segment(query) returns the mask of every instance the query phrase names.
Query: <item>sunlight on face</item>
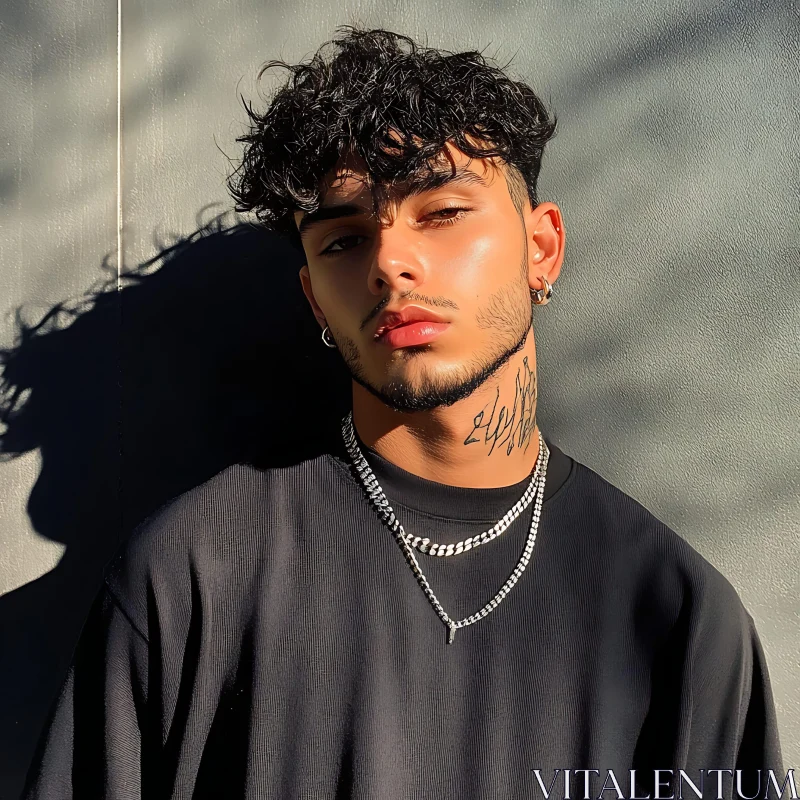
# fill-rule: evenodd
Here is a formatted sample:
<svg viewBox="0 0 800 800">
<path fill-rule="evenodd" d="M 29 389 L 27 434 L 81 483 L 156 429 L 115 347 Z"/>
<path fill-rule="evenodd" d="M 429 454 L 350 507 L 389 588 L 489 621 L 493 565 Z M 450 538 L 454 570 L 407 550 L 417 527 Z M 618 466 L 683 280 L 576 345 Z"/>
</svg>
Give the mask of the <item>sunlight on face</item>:
<svg viewBox="0 0 800 800">
<path fill-rule="evenodd" d="M 307 215 L 296 213 L 316 304 L 321 309 L 342 356 L 354 379 L 392 408 L 402 411 L 424 410 L 449 405 L 470 395 L 523 347 L 531 326 L 531 302 L 527 274 L 527 253 L 524 223 L 512 200 L 503 167 L 482 159 L 471 159 L 450 144 L 436 178 L 385 187 L 370 188 L 363 166 L 356 158 L 341 161 L 330 175 L 320 211 Z M 449 324 L 432 342 L 394 347 L 374 337 L 382 313 L 412 304 L 431 310 Z"/>
</svg>

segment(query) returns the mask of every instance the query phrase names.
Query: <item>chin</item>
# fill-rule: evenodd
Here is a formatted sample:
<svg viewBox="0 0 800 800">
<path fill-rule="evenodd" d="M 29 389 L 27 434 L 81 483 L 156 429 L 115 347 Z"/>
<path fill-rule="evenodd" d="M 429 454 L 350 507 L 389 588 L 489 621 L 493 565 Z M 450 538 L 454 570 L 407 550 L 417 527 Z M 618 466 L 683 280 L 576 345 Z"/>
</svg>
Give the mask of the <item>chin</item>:
<svg viewBox="0 0 800 800">
<path fill-rule="evenodd" d="M 412 413 L 450 406 L 470 396 L 483 381 L 474 376 L 465 376 L 463 366 L 443 365 L 442 369 L 426 368 L 421 374 L 412 368 L 400 368 L 384 370 L 376 380 L 361 373 L 352 372 L 353 379 L 389 408 L 401 413 Z"/>
</svg>

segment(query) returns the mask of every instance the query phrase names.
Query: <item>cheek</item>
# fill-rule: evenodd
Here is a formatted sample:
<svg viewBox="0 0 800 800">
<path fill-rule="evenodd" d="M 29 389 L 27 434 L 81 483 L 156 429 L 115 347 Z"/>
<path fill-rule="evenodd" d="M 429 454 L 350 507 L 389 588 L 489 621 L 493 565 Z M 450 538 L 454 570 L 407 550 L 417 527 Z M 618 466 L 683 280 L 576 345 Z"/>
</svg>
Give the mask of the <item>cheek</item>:
<svg viewBox="0 0 800 800">
<path fill-rule="evenodd" d="M 452 241 L 445 246 L 440 263 L 446 267 L 447 279 L 467 292 L 472 288 L 475 294 L 483 293 L 486 287 L 504 284 L 518 274 L 521 252 L 517 234 L 500 230 L 491 230 L 486 226 L 482 226 L 482 230 L 471 232 L 469 236 L 459 237 L 458 243 Z"/>
<path fill-rule="evenodd" d="M 351 270 L 338 273 L 335 278 L 331 275 L 326 275 L 315 282 L 314 289 L 314 294 L 316 301 L 325 314 L 327 318 L 335 322 L 340 329 L 346 329 L 351 323 L 348 319 L 352 311 L 355 299 L 359 297 L 362 289 L 357 277 L 353 277 L 355 273 Z"/>
</svg>

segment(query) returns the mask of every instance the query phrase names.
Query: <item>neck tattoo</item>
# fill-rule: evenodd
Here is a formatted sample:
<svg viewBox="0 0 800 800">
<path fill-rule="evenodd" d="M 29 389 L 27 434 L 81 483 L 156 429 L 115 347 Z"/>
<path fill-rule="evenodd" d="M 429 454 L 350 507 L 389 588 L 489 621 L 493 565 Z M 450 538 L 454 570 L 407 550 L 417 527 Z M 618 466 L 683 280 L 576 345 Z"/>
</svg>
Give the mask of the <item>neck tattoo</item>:
<svg viewBox="0 0 800 800">
<path fill-rule="evenodd" d="M 522 365 L 518 370 L 515 382 L 515 396 L 510 409 L 504 404 L 498 410 L 499 389 L 490 411 L 483 409 L 473 419 L 474 426 L 464 441 L 464 445 L 482 442 L 491 444 L 488 455 L 491 455 L 495 446 L 506 444 L 506 454 L 510 455 L 515 445 L 525 451 L 530 443 L 536 424 L 536 415 L 537 386 L 535 372 L 529 368 L 528 356 L 524 356 Z"/>
</svg>

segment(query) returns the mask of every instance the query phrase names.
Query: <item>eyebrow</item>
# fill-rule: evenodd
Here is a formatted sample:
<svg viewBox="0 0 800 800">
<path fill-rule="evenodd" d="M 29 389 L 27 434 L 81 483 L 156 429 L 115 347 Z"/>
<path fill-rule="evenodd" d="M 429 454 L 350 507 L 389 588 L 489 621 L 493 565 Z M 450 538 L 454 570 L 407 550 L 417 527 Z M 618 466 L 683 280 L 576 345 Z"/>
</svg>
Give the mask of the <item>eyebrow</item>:
<svg viewBox="0 0 800 800">
<path fill-rule="evenodd" d="M 454 170 L 450 169 L 446 170 L 439 169 L 417 176 L 413 176 L 395 189 L 395 196 L 399 199 L 405 199 L 447 186 L 454 185 L 461 185 L 466 186 L 473 185 L 488 186 L 487 182 L 478 174 L 469 170 L 462 166 Z M 362 206 L 353 204 L 334 204 L 326 206 L 322 206 L 316 210 L 305 214 L 298 225 L 298 230 L 301 237 L 305 234 L 314 226 L 327 221 L 361 215 L 372 215 L 372 211 Z"/>
<path fill-rule="evenodd" d="M 343 218 L 372 213 L 362 206 L 351 204 L 338 204 L 336 205 L 323 206 L 312 212 L 306 213 L 301 220 L 298 226 L 299 233 L 301 237 L 312 227 L 326 221 L 333 219 Z"/>
<path fill-rule="evenodd" d="M 459 166 L 454 169 L 438 169 L 416 176 L 412 176 L 408 181 L 403 183 L 399 193 L 403 199 L 414 196 L 446 186 L 453 185 L 476 185 L 487 187 L 487 182 L 479 175 L 463 166 Z"/>
</svg>

